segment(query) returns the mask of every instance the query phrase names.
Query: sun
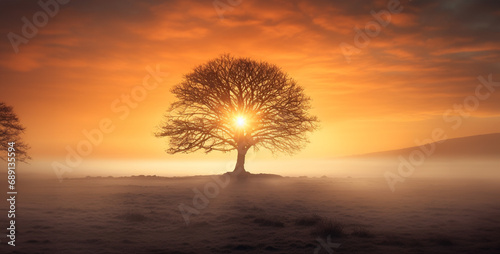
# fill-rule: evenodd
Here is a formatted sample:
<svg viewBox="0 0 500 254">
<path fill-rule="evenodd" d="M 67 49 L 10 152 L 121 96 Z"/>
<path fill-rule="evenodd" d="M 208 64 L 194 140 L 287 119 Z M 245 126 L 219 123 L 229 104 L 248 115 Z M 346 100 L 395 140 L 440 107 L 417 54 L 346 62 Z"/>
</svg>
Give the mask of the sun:
<svg viewBox="0 0 500 254">
<path fill-rule="evenodd" d="M 242 128 L 240 127 L 244 127 L 246 124 L 246 119 L 242 116 L 238 116 L 237 118 L 236 116 L 235 123 L 236 121 L 236 126 Z"/>
</svg>

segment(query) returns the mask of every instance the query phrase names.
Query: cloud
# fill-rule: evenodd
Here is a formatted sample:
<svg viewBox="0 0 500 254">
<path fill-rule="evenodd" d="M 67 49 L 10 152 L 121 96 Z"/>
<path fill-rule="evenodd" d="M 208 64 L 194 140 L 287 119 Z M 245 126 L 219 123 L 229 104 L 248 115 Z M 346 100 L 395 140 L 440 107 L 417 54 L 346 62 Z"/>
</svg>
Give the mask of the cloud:
<svg viewBox="0 0 500 254">
<path fill-rule="evenodd" d="M 386 119 L 391 120 L 436 118 L 439 113 L 473 93 L 478 83 L 477 76 L 492 73 L 495 80 L 500 80 L 500 45 L 500 5 L 498 1 L 411 1 L 401 0 L 402 12 L 391 15 L 391 23 L 381 28 L 378 36 L 371 38 L 368 44 L 351 57 L 351 63 L 347 63 L 339 46 L 340 42 L 355 45 L 355 26 L 363 30 L 367 22 L 376 21 L 370 11 L 378 12 L 387 8 L 388 0 L 368 1 L 293 0 L 259 1 L 245 1 L 224 11 L 224 19 L 220 19 L 211 1 L 120 1 L 74 1 L 62 6 L 59 13 L 26 44 L 20 44 L 18 55 L 14 52 L 6 35 L 10 32 L 21 33 L 23 15 L 29 18 L 42 9 L 34 1 L 0 1 L 0 33 L 5 35 L 0 42 L 0 72 L 3 78 L 1 100 L 17 99 L 22 111 L 29 112 L 31 102 L 19 94 L 30 90 L 37 91 L 47 97 L 37 98 L 36 92 L 26 93 L 38 106 L 44 102 L 60 112 L 56 117 L 69 116 L 72 109 L 58 109 L 51 95 L 65 97 L 64 101 L 75 101 L 74 111 L 86 110 L 85 115 L 90 116 L 138 82 L 145 74 L 145 66 L 159 63 L 171 73 L 170 86 L 177 82 L 194 67 L 224 53 L 264 60 L 278 65 L 300 83 L 313 98 L 313 104 L 323 122 L 336 122 L 357 119 Z M 485 117 L 499 116 L 500 100 L 492 99 L 483 103 L 475 114 Z M 98 99 L 95 106 L 87 103 L 92 97 L 96 90 L 104 99 Z M 151 105 L 169 104 L 158 97 Z M 148 126 L 142 130 L 149 133 Z"/>
</svg>

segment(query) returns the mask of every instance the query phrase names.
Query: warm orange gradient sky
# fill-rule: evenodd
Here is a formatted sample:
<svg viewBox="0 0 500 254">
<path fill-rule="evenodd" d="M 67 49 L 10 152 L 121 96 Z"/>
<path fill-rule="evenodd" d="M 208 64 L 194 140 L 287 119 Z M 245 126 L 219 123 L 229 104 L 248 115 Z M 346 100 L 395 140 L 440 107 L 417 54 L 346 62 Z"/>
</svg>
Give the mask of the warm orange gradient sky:
<svg viewBox="0 0 500 254">
<path fill-rule="evenodd" d="M 321 160 L 341 156 L 414 146 L 416 140 L 429 138 L 433 129 L 443 128 L 449 138 L 496 132 L 500 131 L 500 87 L 479 105 L 456 129 L 450 127 L 454 124 L 443 120 L 443 113 L 463 103 L 468 96 L 474 96 L 476 88 L 480 83 L 476 77 L 492 75 L 493 80 L 500 82 L 500 5 L 497 1 L 394 1 L 401 13 L 392 13 L 387 26 L 380 26 L 380 33 L 372 38 L 346 61 L 339 44 L 344 43 L 355 45 L 355 26 L 363 30 L 367 23 L 377 21 L 370 13 L 388 9 L 389 0 L 371 1 L 264 1 L 242 0 L 240 4 L 225 10 L 221 19 L 211 1 L 72 1 L 60 6 L 60 10 L 27 43 L 18 45 L 19 52 L 15 53 L 7 35 L 11 32 L 22 35 L 23 17 L 29 18 L 43 10 L 35 1 L 0 1 L 0 32 L 4 35 L 0 41 L 0 100 L 12 105 L 27 129 L 25 139 L 32 147 L 33 163 L 49 168 L 52 160 L 64 162 L 67 146 L 74 147 L 84 138 L 82 131 L 97 128 L 103 118 L 112 120 L 114 130 L 105 134 L 102 142 L 84 160 L 96 163 L 103 160 L 124 161 L 130 160 L 162 162 L 225 160 L 234 156 L 216 154 L 169 155 L 165 153 L 166 140 L 158 139 L 153 135 L 172 99 L 169 89 L 196 66 L 224 53 L 266 61 L 279 65 L 302 85 L 313 100 L 313 112 L 321 121 L 321 129 L 311 135 L 311 144 L 292 158 Z M 123 108 L 122 95 L 129 94 L 149 74 L 145 67 L 157 65 L 168 74 L 158 86 L 124 116 L 122 111 L 113 110 L 112 105 Z M 265 152 L 256 154 L 256 160 L 274 158 Z M 275 160 L 290 159 L 286 156 L 279 156 Z M 137 163 L 148 169 L 154 166 Z"/>
</svg>

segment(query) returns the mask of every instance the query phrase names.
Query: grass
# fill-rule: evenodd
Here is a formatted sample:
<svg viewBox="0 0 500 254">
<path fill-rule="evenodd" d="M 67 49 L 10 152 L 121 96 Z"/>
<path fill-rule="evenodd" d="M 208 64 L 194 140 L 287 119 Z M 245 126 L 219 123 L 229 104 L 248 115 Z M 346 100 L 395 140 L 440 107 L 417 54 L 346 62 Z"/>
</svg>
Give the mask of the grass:
<svg viewBox="0 0 500 254">
<path fill-rule="evenodd" d="M 146 220 L 148 218 L 142 214 L 133 212 L 128 212 L 120 216 L 120 218 L 126 221 L 131 222 L 142 222 Z"/>
<path fill-rule="evenodd" d="M 452 246 L 454 245 L 453 241 L 446 237 L 440 236 L 442 237 L 431 238 L 430 240 L 435 243 L 442 246 Z"/>
<path fill-rule="evenodd" d="M 316 225 L 312 232 L 313 235 L 321 237 L 329 237 L 327 236 L 336 237 L 342 237 L 344 234 L 344 225 L 337 221 L 325 218 L 322 218 Z"/>
<path fill-rule="evenodd" d="M 315 225 L 323 219 L 319 216 L 320 215 L 314 214 L 312 215 L 307 215 L 300 217 L 295 220 L 295 225 L 302 226 L 313 226 Z"/>
<path fill-rule="evenodd" d="M 255 218 L 253 222 L 256 223 L 261 226 L 278 227 L 284 227 L 284 223 L 279 220 L 280 219 L 274 218 L 270 219 L 261 217 Z"/>
<path fill-rule="evenodd" d="M 351 234 L 351 235 L 356 236 L 362 238 L 369 238 L 373 237 L 373 234 L 367 229 L 363 227 L 359 226 L 356 226 Z"/>
</svg>

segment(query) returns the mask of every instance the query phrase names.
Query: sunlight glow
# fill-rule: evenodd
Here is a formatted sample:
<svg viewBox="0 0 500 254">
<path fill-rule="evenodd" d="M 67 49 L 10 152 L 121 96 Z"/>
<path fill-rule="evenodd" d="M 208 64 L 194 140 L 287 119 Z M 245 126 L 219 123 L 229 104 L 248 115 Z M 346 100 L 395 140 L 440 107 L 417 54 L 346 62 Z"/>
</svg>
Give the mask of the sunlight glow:
<svg viewBox="0 0 500 254">
<path fill-rule="evenodd" d="M 244 117 L 240 116 L 239 115 L 236 119 L 236 125 L 239 127 L 244 127 L 246 123 L 246 119 Z"/>
</svg>

